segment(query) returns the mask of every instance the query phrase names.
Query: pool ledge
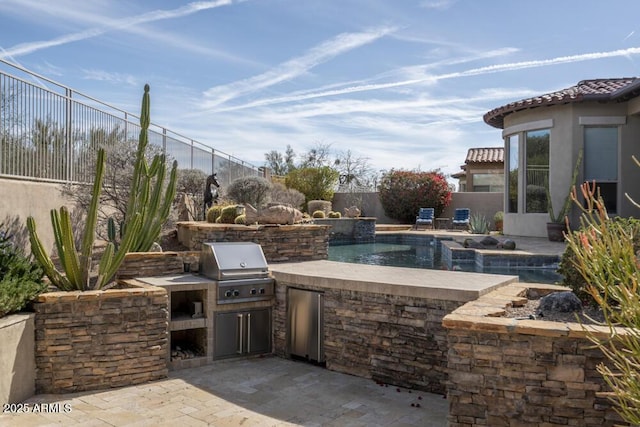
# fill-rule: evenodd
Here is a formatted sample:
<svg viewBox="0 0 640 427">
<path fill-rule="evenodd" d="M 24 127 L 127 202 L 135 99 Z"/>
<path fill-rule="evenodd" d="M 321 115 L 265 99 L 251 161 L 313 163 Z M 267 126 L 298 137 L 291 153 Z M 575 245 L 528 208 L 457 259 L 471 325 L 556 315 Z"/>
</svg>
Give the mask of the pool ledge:
<svg viewBox="0 0 640 427">
<path fill-rule="evenodd" d="M 463 302 L 472 301 L 489 292 L 512 283 L 518 282 L 517 276 L 407 268 L 343 263 L 339 262 L 322 260 L 294 263 L 273 263 L 269 266 L 274 278 L 285 282 L 322 288 L 337 289 L 411 297 L 438 299 Z"/>
</svg>

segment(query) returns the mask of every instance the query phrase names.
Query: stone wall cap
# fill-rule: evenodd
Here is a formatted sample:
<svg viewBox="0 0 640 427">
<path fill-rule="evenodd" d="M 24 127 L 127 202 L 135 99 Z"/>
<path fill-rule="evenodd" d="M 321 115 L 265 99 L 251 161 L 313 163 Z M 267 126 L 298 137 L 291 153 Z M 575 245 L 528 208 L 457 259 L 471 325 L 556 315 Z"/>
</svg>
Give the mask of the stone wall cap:
<svg viewBox="0 0 640 427">
<path fill-rule="evenodd" d="M 322 288 L 336 289 L 432 299 L 462 302 L 475 300 L 480 296 L 517 280 L 517 276 L 472 273 L 369 265 L 353 264 L 322 260 L 293 263 L 282 263 L 270 264 L 270 268 L 275 279 L 286 282 Z"/>
<path fill-rule="evenodd" d="M 40 294 L 35 298 L 35 302 L 40 303 L 51 303 L 84 300 L 89 300 L 104 299 L 139 296 L 157 296 L 166 295 L 166 290 L 162 288 L 153 286 L 139 282 L 135 280 L 124 280 L 119 282 L 130 287 L 124 288 L 113 288 L 105 290 L 73 291 L 62 291 L 48 292 Z"/>
</svg>

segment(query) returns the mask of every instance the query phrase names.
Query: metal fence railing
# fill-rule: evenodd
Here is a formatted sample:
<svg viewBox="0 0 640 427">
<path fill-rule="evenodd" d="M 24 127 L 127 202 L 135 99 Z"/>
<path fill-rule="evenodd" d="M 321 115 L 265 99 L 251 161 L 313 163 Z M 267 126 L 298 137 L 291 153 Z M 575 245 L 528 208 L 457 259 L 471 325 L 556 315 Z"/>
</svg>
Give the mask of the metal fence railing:
<svg viewBox="0 0 640 427">
<path fill-rule="evenodd" d="M 137 142 L 139 130 L 139 117 L 82 94 L 19 66 L 0 59 L 0 176 L 67 183 L 71 182 L 90 183 L 94 176 L 93 166 L 98 147 L 113 148 L 119 145 Z M 168 157 L 177 160 L 179 169 L 200 169 L 208 175 L 215 172 L 221 185 L 225 186 L 238 177 L 262 175 L 262 171 L 253 165 L 152 123 L 149 130 L 149 142 Z"/>
</svg>

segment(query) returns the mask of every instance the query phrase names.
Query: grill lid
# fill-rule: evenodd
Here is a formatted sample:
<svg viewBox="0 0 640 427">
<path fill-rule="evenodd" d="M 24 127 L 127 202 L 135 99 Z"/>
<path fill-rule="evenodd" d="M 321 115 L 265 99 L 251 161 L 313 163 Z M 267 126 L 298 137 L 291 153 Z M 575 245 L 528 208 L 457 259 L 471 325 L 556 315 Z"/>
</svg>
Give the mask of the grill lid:
<svg viewBox="0 0 640 427">
<path fill-rule="evenodd" d="M 258 244 L 250 242 L 203 242 L 200 258 L 200 272 L 207 277 L 218 280 L 226 280 L 263 277 L 268 277 L 268 267 L 261 246 Z"/>
</svg>

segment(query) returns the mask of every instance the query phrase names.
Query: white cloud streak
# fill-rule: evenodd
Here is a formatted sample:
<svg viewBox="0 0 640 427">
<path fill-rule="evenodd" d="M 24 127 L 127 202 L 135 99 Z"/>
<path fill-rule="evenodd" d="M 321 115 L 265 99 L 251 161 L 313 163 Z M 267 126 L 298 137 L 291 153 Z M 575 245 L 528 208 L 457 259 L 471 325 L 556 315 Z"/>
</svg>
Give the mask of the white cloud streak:
<svg viewBox="0 0 640 427">
<path fill-rule="evenodd" d="M 8 58 L 30 54 L 40 50 L 67 44 L 88 39 L 93 38 L 114 30 L 120 30 L 132 27 L 136 25 L 158 21 L 183 17 L 205 10 L 233 4 L 235 0 L 217 0 L 215 1 L 209 1 L 193 2 L 179 8 L 171 10 L 159 10 L 146 13 L 138 16 L 134 16 L 112 21 L 107 25 L 61 36 L 50 40 L 25 43 L 20 44 L 10 48 L 0 53 L 0 59 Z"/>
<path fill-rule="evenodd" d="M 494 65 L 470 69 L 465 71 L 456 72 L 437 75 L 428 75 L 423 77 L 384 83 L 375 83 L 345 87 L 336 89 L 305 93 L 259 100 L 244 104 L 215 110 L 212 112 L 229 111 L 281 103 L 295 102 L 318 98 L 329 97 L 369 91 L 376 91 L 427 83 L 435 83 L 440 80 L 459 78 L 495 73 L 513 71 L 530 68 L 535 68 L 615 57 L 622 57 L 640 54 L 640 48 L 629 48 L 614 51 L 591 53 L 559 57 L 546 60 L 536 60 Z"/>
<path fill-rule="evenodd" d="M 391 26 L 358 33 L 343 33 L 313 48 L 303 55 L 285 62 L 274 68 L 262 74 L 225 85 L 213 87 L 205 92 L 205 108 L 212 108 L 238 97 L 293 79 L 307 72 L 317 66 L 349 51 L 370 43 L 396 30 Z"/>
</svg>

